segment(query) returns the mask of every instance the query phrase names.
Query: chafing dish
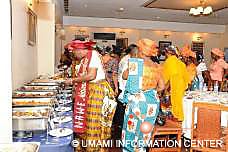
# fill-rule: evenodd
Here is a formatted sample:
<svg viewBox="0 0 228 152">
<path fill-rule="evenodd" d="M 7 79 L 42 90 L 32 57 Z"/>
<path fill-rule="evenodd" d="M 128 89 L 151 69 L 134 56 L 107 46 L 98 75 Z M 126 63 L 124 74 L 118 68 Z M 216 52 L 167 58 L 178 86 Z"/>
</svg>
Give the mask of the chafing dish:
<svg viewBox="0 0 228 152">
<path fill-rule="evenodd" d="M 40 90 L 47 91 L 56 90 L 57 91 L 59 87 L 60 86 L 48 86 L 34 85 L 27 85 L 23 86 L 20 90 L 24 90 L 29 91 L 29 90 L 31 91 L 38 90 L 36 91 Z"/>
<path fill-rule="evenodd" d="M 51 97 L 55 96 L 56 93 L 52 91 L 44 91 L 46 92 L 42 91 L 33 91 L 35 92 L 31 91 L 14 91 L 13 96 L 15 98 L 32 98 L 36 97 L 40 98 Z"/>
<path fill-rule="evenodd" d="M 45 130 L 47 127 L 48 122 L 48 118 L 50 114 L 50 110 L 51 108 L 47 106 L 42 106 L 40 107 L 27 107 L 13 108 L 13 130 L 16 131 L 26 131 L 41 130 Z"/>
<path fill-rule="evenodd" d="M 32 86 L 38 86 L 36 85 L 41 86 L 59 86 L 60 84 L 61 83 L 53 82 L 32 82 L 25 85 Z"/>
<path fill-rule="evenodd" d="M 13 105 L 14 106 L 41 106 L 52 105 L 55 100 L 53 99 L 55 98 L 14 98 L 12 99 Z"/>
</svg>

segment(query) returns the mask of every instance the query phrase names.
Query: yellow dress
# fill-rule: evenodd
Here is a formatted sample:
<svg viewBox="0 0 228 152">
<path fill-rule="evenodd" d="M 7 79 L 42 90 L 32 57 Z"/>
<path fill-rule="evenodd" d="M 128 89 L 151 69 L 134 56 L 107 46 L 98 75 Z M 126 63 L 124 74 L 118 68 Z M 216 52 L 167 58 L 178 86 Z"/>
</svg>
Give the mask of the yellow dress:
<svg viewBox="0 0 228 152">
<path fill-rule="evenodd" d="M 175 56 L 171 56 L 164 62 L 163 67 L 163 75 L 165 82 L 165 84 L 169 82 L 170 83 L 171 95 L 171 105 L 172 103 L 171 111 L 175 118 L 176 118 L 180 121 L 183 121 L 184 117 L 183 112 L 183 99 L 184 93 L 188 86 L 189 80 L 189 75 L 186 68 L 185 64 Z"/>
</svg>

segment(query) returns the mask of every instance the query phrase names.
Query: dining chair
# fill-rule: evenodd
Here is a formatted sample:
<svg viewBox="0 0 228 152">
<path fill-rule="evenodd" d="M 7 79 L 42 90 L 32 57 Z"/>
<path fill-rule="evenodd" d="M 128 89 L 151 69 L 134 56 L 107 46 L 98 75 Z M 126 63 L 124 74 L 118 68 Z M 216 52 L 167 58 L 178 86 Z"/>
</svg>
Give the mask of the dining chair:
<svg viewBox="0 0 228 152">
<path fill-rule="evenodd" d="M 221 128 L 221 112 L 224 111 L 228 111 L 228 106 L 226 106 L 222 104 L 213 103 L 197 102 L 193 102 L 192 119 L 192 128 L 191 132 L 192 138 L 191 140 L 197 141 L 198 140 L 204 143 L 203 145 L 192 145 L 191 149 L 190 150 L 191 152 L 193 151 L 214 152 L 228 152 L 228 139 L 227 128 Z M 214 145 L 212 146 L 206 145 L 204 140 L 212 140 L 214 141 L 223 140 L 223 142 L 222 147 Z M 197 123 L 196 125 L 194 124 L 195 120 L 195 112 L 197 112 Z"/>
</svg>

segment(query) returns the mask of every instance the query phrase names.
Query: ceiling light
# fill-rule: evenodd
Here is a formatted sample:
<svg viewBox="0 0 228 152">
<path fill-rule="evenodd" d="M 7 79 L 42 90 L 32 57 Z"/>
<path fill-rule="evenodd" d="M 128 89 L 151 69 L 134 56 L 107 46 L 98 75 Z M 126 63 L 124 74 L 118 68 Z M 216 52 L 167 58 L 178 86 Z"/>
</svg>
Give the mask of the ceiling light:
<svg viewBox="0 0 228 152">
<path fill-rule="evenodd" d="M 213 10 L 211 6 L 209 6 L 205 8 L 203 14 L 206 14 L 204 15 L 209 14 L 212 12 L 213 12 Z"/>
<path fill-rule="evenodd" d="M 122 7 L 118 9 L 121 11 L 124 11 L 124 8 Z"/>
<path fill-rule="evenodd" d="M 124 12 L 126 10 L 122 7 L 118 9 L 117 8 L 116 12 Z"/>
<path fill-rule="evenodd" d="M 213 11 L 213 10 L 211 6 L 206 6 L 205 4 L 205 0 L 200 0 L 200 6 L 199 6 L 196 8 L 192 7 L 189 12 L 189 15 L 198 16 L 206 15 L 210 15 Z"/>
</svg>

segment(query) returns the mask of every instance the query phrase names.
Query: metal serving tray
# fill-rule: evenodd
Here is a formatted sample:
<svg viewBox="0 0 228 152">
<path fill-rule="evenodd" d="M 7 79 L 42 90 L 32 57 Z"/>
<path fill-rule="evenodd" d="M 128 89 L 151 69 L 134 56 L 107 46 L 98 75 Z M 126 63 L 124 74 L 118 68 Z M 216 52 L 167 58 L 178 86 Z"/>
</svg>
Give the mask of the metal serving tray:
<svg viewBox="0 0 228 152">
<path fill-rule="evenodd" d="M 60 84 L 56 82 L 32 82 L 25 85 L 32 86 L 59 86 Z"/>
<path fill-rule="evenodd" d="M 48 119 L 49 118 L 41 118 L 33 119 L 35 118 L 32 118 L 28 119 L 13 119 L 13 131 L 28 131 L 41 130 L 45 130 L 47 129 Z"/>
<path fill-rule="evenodd" d="M 13 105 L 14 106 L 45 106 L 52 105 L 54 102 L 55 101 L 54 98 L 14 98 L 12 99 Z"/>
<path fill-rule="evenodd" d="M 13 98 L 38 98 L 36 97 L 41 98 L 53 97 L 57 94 L 55 92 L 51 91 L 44 91 L 46 92 L 42 91 L 21 91 L 17 90 L 19 91 L 14 91 L 13 96 Z"/>
<path fill-rule="evenodd" d="M 48 106 L 42 106 L 38 107 L 14 107 L 13 110 L 13 119 L 30 119 L 35 118 L 33 119 L 42 118 L 48 118 L 50 113 L 51 108 Z"/>
<path fill-rule="evenodd" d="M 31 91 L 38 90 L 48 90 L 46 91 L 54 90 L 58 90 L 59 86 L 48 86 L 34 85 L 29 86 L 31 85 L 27 85 L 23 86 L 20 90 L 33 90 Z"/>
<path fill-rule="evenodd" d="M 46 106 L 42 106 L 44 107 L 27 107 L 17 108 L 13 108 L 13 130 L 16 131 L 30 131 L 39 130 L 43 130 L 47 129 L 48 119 L 48 118 L 50 114 L 50 107 Z M 34 113 L 36 113 L 39 115 L 34 115 Z"/>
</svg>

